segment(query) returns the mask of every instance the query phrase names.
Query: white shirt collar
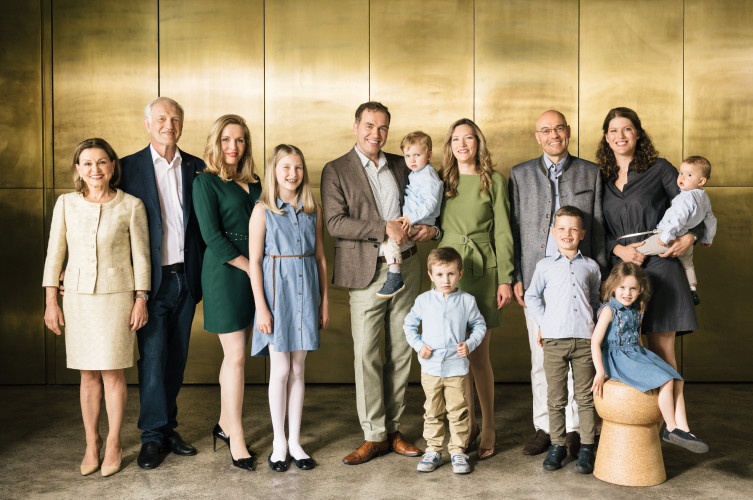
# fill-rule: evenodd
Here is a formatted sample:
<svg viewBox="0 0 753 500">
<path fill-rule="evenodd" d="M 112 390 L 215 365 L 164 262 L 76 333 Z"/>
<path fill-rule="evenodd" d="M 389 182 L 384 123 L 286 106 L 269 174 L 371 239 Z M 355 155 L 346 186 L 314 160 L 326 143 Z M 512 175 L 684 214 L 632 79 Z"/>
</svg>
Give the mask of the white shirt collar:
<svg viewBox="0 0 753 500">
<path fill-rule="evenodd" d="M 358 149 L 357 145 L 355 145 L 354 148 L 360 159 L 362 164 L 365 168 L 370 162 L 374 163 L 367 157 Z M 376 168 L 380 168 L 386 165 L 387 163 L 386 157 L 383 151 L 380 150 L 379 155 L 379 162 Z"/>
<path fill-rule="evenodd" d="M 178 159 L 182 159 L 179 148 L 176 148 L 176 152 L 172 162 L 167 162 L 167 160 L 158 153 L 151 143 L 149 147 L 154 165 L 160 159 L 166 162 L 169 169 L 173 166 L 179 164 L 175 161 Z"/>
</svg>

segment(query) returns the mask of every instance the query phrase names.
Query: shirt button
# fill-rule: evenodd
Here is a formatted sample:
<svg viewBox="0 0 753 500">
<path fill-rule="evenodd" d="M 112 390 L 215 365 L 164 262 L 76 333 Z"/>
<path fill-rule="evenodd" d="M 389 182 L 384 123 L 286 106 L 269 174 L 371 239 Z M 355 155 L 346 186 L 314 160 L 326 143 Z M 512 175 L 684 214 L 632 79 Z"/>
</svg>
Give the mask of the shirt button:
<svg viewBox="0 0 753 500">
<path fill-rule="evenodd" d="M 302 277 L 302 274 L 299 274 L 298 277 Z"/>
</svg>

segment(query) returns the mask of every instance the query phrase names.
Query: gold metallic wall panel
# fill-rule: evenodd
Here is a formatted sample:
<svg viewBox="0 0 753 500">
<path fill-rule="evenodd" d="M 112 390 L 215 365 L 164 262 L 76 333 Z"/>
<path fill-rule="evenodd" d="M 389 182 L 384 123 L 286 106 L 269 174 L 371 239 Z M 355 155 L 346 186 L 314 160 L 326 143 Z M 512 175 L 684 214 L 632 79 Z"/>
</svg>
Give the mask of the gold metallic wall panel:
<svg viewBox="0 0 753 500">
<path fill-rule="evenodd" d="M 181 2 L 161 2 L 159 11 L 160 95 L 172 97 L 182 104 L 186 113 L 183 133 L 179 146 L 190 153 L 203 158 L 208 132 L 215 119 L 226 113 L 240 114 L 247 120 L 252 136 L 253 156 L 260 168 L 263 160 L 264 120 L 263 90 L 264 86 L 264 14 L 262 1 L 244 2 L 221 0 L 208 3 L 201 0 L 189 0 Z M 203 329 L 203 303 L 198 306 L 194 321 L 185 378 L 188 383 L 216 383 L 222 358 L 222 349 L 216 334 L 210 334 Z M 248 358 L 246 364 L 246 381 L 251 382 L 264 382 L 265 359 L 261 358 Z"/>
<path fill-rule="evenodd" d="M 746 313 L 750 310 L 750 285 L 753 280 L 753 269 L 751 265 L 751 250 L 753 243 L 753 187 L 711 187 L 706 190 L 711 200 L 714 212 L 719 221 L 718 231 L 711 248 L 695 247 L 694 258 L 698 280 L 698 292 L 703 302 L 697 307 L 700 325 L 699 330 L 683 338 L 683 375 L 690 380 L 703 381 L 753 381 L 753 345 L 750 322 Z"/>
<path fill-rule="evenodd" d="M 370 98 L 382 102 L 389 107 L 393 118 L 385 151 L 400 154 L 400 140 L 409 132 L 420 129 L 432 136 L 435 157 L 432 163 L 436 166 L 441 165 L 442 145 L 448 126 L 461 117 L 472 117 L 473 109 L 473 2 L 469 0 L 417 0 L 407 4 L 399 0 L 371 0 L 370 5 Z"/>
<path fill-rule="evenodd" d="M 749 165 L 752 152 L 750 126 L 753 115 L 753 2 L 719 2 L 708 0 L 685 0 L 685 116 L 684 155 L 702 155 L 708 157 L 713 166 L 712 186 L 753 186 L 753 169 Z"/>
<path fill-rule="evenodd" d="M 130 0 L 126 2 L 55 0 L 52 6 L 53 79 L 54 83 L 54 135 L 55 187 L 67 188 L 72 186 L 70 163 L 75 145 L 83 139 L 95 136 L 106 138 L 121 157 L 144 147 L 146 143 L 142 118 L 144 106 L 156 95 L 158 86 L 157 57 L 157 0 Z"/>
<path fill-rule="evenodd" d="M 184 107 L 186 114 L 184 128 L 180 146 L 193 155 L 203 157 L 207 136 L 211 125 L 219 116 L 229 113 L 239 114 L 247 120 L 252 136 L 253 157 L 258 163 L 263 161 L 262 147 L 264 138 L 264 16 L 263 0 L 240 2 L 233 0 L 216 0 L 209 3 L 203 0 L 186 0 L 179 2 L 161 2 L 159 11 L 160 95 L 174 98 Z"/>
<path fill-rule="evenodd" d="M 535 123 L 540 114 L 549 109 L 556 109 L 565 114 L 572 129 L 570 149 L 573 154 L 578 154 L 578 0 L 521 0 L 500 2 L 496 0 L 476 0 L 475 83 L 475 118 L 487 137 L 497 168 L 507 176 L 512 166 L 542 154 L 541 150 L 534 137 Z"/>
<path fill-rule="evenodd" d="M 304 0 L 279 0 L 265 4 L 265 152 L 267 156 L 278 143 L 293 143 L 304 152 L 312 184 L 318 187 L 323 166 L 329 161 L 345 153 L 355 142 L 352 126 L 354 113 L 358 105 L 369 98 L 369 76 L 368 1 L 352 0 L 337 2 L 312 2 Z"/>
<path fill-rule="evenodd" d="M 0 115 L 0 188 L 41 188 L 43 184 L 42 141 L 42 126 L 41 21 L 40 2 L 15 2 L 12 8 L 5 7 L 0 21 L 0 66 L 3 72 L 0 81 L 0 94 L 4 97 Z"/>
<path fill-rule="evenodd" d="M 45 338 L 42 279 L 43 248 L 47 246 L 43 242 L 43 189 L 0 189 L 0 225 L 3 242 L 13 242 L 0 244 L 0 262 L 5 263 L 0 296 L 0 384 L 45 384 Z"/>
<path fill-rule="evenodd" d="M 604 117 L 611 108 L 625 106 L 636 110 L 646 131 L 651 135 L 655 145 L 662 155 L 675 165 L 679 165 L 682 153 L 683 87 L 683 0 L 670 0 L 659 2 L 651 0 L 638 0 L 627 3 L 617 3 L 610 0 L 581 1 L 580 22 L 580 156 L 593 161 L 601 136 Z"/>
<path fill-rule="evenodd" d="M 304 0 L 286 0 L 265 3 L 265 98 L 266 156 L 279 143 L 291 143 L 300 147 L 305 156 L 314 193 L 318 200 L 321 171 L 325 163 L 346 153 L 355 142 L 352 126 L 357 105 L 369 99 L 369 76 L 368 1 L 308 2 Z M 331 320 L 329 328 L 321 333 L 321 348 L 307 357 L 306 376 L 309 382 L 353 382 L 353 351 L 350 324 L 348 290 L 331 284 L 329 289 Z M 332 275 L 334 241 L 325 231 L 325 250 L 328 262 L 329 282 Z"/>
</svg>

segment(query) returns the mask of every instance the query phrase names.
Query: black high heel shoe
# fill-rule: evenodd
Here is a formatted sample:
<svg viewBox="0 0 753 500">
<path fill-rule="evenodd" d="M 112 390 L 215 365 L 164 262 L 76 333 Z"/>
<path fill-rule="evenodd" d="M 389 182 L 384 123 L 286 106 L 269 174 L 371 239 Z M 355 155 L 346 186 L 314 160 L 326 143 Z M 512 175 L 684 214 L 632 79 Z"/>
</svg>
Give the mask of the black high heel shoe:
<svg viewBox="0 0 753 500">
<path fill-rule="evenodd" d="M 230 447 L 229 438 L 224 432 L 218 422 L 214 428 L 212 432 L 213 438 L 213 449 L 216 453 L 216 443 L 217 439 L 224 441 L 227 446 Z M 250 458 L 254 461 L 256 461 L 257 457 L 256 453 L 251 450 L 249 446 L 246 447 L 250 455 Z"/>
</svg>

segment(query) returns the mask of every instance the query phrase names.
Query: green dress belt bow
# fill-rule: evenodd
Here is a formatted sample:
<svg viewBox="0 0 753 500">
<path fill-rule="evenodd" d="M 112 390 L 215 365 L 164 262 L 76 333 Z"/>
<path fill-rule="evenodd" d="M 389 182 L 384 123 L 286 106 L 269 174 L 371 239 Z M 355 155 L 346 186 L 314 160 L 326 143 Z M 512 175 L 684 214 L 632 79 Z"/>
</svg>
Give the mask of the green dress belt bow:
<svg viewBox="0 0 753 500">
<path fill-rule="evenodd" d="M 447 232 L 444 232 L 442 239 L 443 242 L 455 245 L 469 246 L 472 251 L 471 256 L 473 267 L 473 276 L 483 276 L 485 267 L 484 256 L 478 246 L 481 243 L 491 243 L 491 235 L 487 232 L 476 233 L 468 235 L 464 235 Z"/>
</svg>

